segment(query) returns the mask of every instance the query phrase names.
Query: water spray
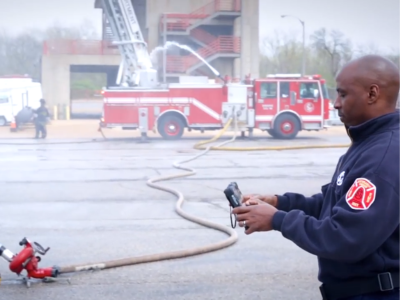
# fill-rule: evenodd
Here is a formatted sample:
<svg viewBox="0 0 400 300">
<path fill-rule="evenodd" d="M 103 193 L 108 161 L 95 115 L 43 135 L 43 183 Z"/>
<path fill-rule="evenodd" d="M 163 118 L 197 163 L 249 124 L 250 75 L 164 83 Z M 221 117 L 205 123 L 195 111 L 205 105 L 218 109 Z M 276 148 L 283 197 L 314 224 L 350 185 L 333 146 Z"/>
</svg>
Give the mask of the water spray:
<svg viewBox="0 0 400 300">
<path fill-rule="evenodd" d="M 160 51 L 165 51 L 172 46 L 175 46 L 187 51 L 188 51 L 194 55 L 205 64 L 209 67 L 212 72 L 225 83 L 226 83 L 226 81 L 215 68 L 210 65 L 207 61 L 196 52 L 188 46 L 186 45 L 182 45 L 176 42 L 171 41 L 167 41 L 165 45 L 163 46 L 156 47 L 150 54 L 151 59 L 154 59 L 155 55 L 156 54 Z"/>
</svg>

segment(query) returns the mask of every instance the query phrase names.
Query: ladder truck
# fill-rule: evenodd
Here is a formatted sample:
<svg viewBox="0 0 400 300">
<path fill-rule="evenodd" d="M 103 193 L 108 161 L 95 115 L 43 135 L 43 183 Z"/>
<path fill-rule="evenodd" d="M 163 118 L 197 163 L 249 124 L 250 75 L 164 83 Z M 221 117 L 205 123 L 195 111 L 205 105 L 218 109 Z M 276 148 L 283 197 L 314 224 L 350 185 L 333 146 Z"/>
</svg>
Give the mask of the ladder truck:
<svg viewBox="0 0 400 300">
<path fill-rule="evenodd" d="M 324 79 L 320 75 L 280 74 L 272 75 L 259 79 L 247 79 L 241 83 L 233 83 L 226 81 L 221 84 L 202 83 L 197 80 L 171 84 L 159 83 L 157 72 L 153 67 L 131 0 L 101 0 L 115 40 L 114 44 L 118 46 L 122 59 L 117 78 L 116 87 L 103 88 L 103 114 L 100 124 L 101 128 L 121 128 L 125 130 L 139 130 L 143 138 L 150 130 L 157 131 L 165 139 L 178 139 L 182 137 L 185 129 L 203 131 L 221 129 L 229 120 L 233 111 L 237 117 L 239 130 L 243 134 L 247 130 L 251 136 L 254 128 L 265 131 L 275 138 L 291 139 L 296 137 L 301 130 L 316 131 L 326 128 L 329 122 L 329 99 Z"/>
<path fill-rule="evenodd" d="M 122 59 L 117 78 L 117 84 L 126 87 L 138 86 L 144 88 L 154 88 L 157 84 L 157 71 L 153 68 L 146 42 L 144 40 L 131 0 L 101 0 L 102 6 L 112 31 L 113 35 L 117 40 L 112 43 L 118 46 Z"/>
</svg>

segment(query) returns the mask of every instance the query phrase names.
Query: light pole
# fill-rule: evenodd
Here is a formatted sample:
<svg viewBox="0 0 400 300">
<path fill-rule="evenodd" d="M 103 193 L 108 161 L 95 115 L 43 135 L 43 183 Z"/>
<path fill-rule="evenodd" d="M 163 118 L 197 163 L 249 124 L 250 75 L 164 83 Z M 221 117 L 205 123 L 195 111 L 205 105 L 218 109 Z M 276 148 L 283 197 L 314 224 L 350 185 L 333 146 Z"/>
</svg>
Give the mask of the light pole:
<svg viewBox="0 0 400 300">
<path fill-rule="evenodd" d="M 291 17 L 296 19 L 301 23 L 303 31 L 303 47 L 302 64 L 302 76 L 306 75 L 305 74 L 305 63 L 306 59 L 305 54 L 305 22 L 303 21 L 299 18 L 295 16 L 287 15 L 281 15 L 282 18 Z"/>
</svg>

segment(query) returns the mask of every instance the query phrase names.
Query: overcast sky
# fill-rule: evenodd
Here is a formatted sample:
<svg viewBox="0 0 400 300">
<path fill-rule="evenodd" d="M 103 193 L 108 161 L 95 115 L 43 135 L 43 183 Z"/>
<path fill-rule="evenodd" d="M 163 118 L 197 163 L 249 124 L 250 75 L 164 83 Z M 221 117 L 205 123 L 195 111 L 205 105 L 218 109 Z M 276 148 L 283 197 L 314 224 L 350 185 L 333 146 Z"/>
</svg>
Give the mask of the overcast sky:
<svg viewBox="0 0 400 300">
<path fill-rule="evenodd" d="M 273 34 L 274 30 L 281 30 L 294 33 L 301 39 L 301 25 L 296 19 L 282 19 L 280 15 L 285 14 L 295 15 L 305 21 L 307 34 L 321 27 L 329 29 L 337 29 L 341 31 L 356 44 L 361 44 L 365 45 L 373 43 L 386 52 L 394 48 L 398 51 L 400 42 L 399 37 L 399 31 L 400 9 L 399 0 L 260 0 L 260 38 Z M 30 28 L 44 28 L 56 22 L 68 25 L 75 25 L 86 19 L 91 20 L 101 33 L 101 11 L 94 8 L 94 0 L 0 0 L 0 27 L 11 33 L 18 33 Z"/>
</svg>

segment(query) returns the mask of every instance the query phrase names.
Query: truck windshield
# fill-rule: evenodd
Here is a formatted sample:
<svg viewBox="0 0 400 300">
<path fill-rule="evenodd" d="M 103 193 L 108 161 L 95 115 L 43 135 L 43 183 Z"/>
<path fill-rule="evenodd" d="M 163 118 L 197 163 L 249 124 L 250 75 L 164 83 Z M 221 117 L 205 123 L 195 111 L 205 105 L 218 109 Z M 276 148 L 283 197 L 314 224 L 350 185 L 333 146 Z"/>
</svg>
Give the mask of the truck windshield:
<svg viewBox="0 0 400 300">
<path fill-rule="evenodd" d="M 321 83 L 322 92 L 324 100 L 325 99 L 329 99 L 330 101 L 330 98 L 327 90 L 326 85 L 325 83 Z"/>
</svg>

